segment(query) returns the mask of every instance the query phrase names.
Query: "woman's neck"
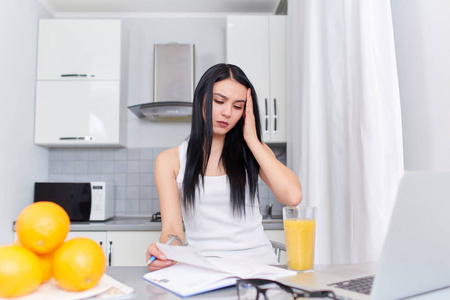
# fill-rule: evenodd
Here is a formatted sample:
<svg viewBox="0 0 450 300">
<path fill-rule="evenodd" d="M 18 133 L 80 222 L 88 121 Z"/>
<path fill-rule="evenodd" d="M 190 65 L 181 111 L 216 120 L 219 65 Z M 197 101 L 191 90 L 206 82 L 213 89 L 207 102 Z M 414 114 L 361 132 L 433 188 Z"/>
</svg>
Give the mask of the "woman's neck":
<svg viewBox="0 0 450 300">
<path fill-rule="evenodd" d="M 219 151 L 221 154 L 222 152 L 225 140 L 225 135 L 213 135 L 213 137 L 211 147 L 211 154 L 214 150 L 214 152 Z"/>
</svg>

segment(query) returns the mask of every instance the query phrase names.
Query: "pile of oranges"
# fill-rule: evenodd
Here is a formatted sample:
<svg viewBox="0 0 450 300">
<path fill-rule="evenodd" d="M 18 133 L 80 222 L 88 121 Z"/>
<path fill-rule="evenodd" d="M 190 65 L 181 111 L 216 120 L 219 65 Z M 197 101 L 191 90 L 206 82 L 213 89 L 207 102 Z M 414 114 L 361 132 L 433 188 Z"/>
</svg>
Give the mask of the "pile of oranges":
<svg viewBox="0 0 450 300">
<path fill-rule="evenodd" d="M 96 285 L 103 275 L 106 269 L 106 260 L 101 247 L 91 239 L 81 237 L 65 241 L 70 228 L 70 220 L 65 210 L 55 203 L 42 201 L 31 204 L 21 211 L 16 221 L 16 231 L 18 239 L 14 244 L 0 247 L 0 297 L 18 297 L 31 293 L 44 283 L 53 278 L 62 289 L 70 291 L 80 291 L 88 289 Z"/>
</svg>

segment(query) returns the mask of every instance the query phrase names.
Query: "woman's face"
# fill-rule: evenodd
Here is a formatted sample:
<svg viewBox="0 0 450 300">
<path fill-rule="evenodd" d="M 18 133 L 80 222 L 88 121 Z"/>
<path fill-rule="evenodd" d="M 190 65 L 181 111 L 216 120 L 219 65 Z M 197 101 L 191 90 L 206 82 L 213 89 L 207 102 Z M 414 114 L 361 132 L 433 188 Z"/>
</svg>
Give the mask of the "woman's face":
<svg viewBox="0 0 450 300">
<path fill-rule="evenodd" d="M 247 88 L 233 79 L 226 79 L 221 81 L 216 82 L 213 87 L 213 102 L 212 111 L 213 133 L 216 135 L 224 135 L 233 128 L 243 115 L 246 101 Z"/>
</svg>

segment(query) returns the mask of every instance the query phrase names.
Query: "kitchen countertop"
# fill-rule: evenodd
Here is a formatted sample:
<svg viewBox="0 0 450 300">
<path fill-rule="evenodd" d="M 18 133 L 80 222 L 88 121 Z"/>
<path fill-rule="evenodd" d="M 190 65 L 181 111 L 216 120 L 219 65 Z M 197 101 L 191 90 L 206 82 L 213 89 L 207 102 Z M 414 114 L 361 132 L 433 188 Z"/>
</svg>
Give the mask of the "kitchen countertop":
<svg viewBox="0 0 450 300">
<path fill-rule="evenodd" d="M 70 230 L 73 231 L 161 231 L 161 222 L 151 222 L 151 216 L 121 216 L 119 217 L 115 217 L 109 220 L 105 221 L 77 222 L 71 222 Z M 275 219 L 263 219 L 263 226 L 265 230 L 283 230 L 283 224 L 282 219 L 279 218 Z M 15 231 L 15 221 L 13 224 L 13 231 Z"/>
<path fill-rule="evenodd" d="M 151 222 L 151 217 L 130 217 L 125 216 L 121 217 L 115 217 L 109 220 L 102 222 L 71 222 L 71 231 L 87 231 L 85 230 L 94 231 L 161 231 L 161 222 Z M 265 230 L 282 230 L 283 226 L 282 219 L 263 219 L 263 226 Z"/>
<path fill-rule="evenodd" d="M 71 222 L 71 231 L 161 231 L 161 222 L 151 222 L 151 216 L 145 217 L 122 216 L 120 217 L 115 217 L 111 219 L 104 221 L 78 222 Z"/>
</svg>

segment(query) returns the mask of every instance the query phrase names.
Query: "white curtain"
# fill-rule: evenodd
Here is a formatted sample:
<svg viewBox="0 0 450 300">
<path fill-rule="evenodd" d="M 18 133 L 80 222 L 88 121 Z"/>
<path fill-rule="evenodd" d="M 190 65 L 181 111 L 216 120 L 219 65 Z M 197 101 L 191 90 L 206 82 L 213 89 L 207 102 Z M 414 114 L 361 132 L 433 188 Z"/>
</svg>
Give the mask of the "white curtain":
<svg viewBox="0 0 450 300">
<path fill-rule="evenodd" d="M 288 164 L 298 175 L 302 183 L 304 195 L 302 205 L 318 206 L 316 241 L 316 264 L 341 263 L 359 263 L 378 260 L 384 240 L 399 181 L 403 173 L 403 154 L 400 103 L 390 5 L 389 0 L 295 0 L 288 3 L 288 75 L 289 96 L 291 100 L 288 151 Z"/>
</svg>

